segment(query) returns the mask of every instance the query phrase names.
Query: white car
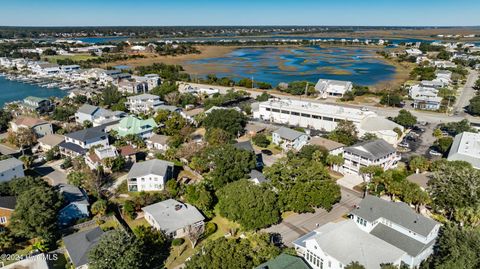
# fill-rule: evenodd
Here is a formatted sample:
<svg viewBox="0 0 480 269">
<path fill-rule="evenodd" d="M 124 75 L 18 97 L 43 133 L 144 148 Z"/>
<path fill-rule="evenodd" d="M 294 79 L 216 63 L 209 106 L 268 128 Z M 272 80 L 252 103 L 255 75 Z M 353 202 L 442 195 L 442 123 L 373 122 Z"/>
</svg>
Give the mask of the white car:
<svg viewBox="0 0 480 269">
<path fill-rule="evenodd" d="M 432 149 L 432 150 L 429 151 L 429 154 L 433 156 L 442 156 L 443 154 L 437 151 Z"/>
<path fill-rule="evenodd" d="M 409 144 L 407 142 L 403 142 L 399 144 L 399 146 L 405 148 L 409 148 Z"/>
</svg>

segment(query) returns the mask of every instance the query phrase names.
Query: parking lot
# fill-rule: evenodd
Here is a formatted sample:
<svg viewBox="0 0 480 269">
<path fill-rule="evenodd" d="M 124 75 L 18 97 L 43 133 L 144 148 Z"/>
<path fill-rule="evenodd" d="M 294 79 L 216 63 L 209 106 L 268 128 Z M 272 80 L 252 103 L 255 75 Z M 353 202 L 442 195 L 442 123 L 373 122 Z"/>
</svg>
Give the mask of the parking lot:
<svg viewBox="0 0 480 269">
<path fill-rule="evenodd" d="M 437 155 L 432 155 L 431 146 L 435 143 L 436 139 L 433 135 L 433 132 L 437 126 L 436 124 L 427 123 L 426 125 L 422 124 L 417 124 L 404 138 L 399 144 L 399 150 L 402 156 L 402 161 L 408 161 L 412 156 L 416 155 L 420 155 L 432 160 L 438 159 L 442 157 Z"/>
</svg>

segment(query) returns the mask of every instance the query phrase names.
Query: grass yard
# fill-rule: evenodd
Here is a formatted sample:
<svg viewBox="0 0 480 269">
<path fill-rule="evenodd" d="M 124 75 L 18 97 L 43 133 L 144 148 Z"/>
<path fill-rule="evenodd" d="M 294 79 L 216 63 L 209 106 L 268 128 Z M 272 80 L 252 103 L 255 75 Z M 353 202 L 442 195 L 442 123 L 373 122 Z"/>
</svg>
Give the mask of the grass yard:
<svg viewBox="0 0 480 269">
<path fill-rule="evenodd" d="M 53 63 L 57 63 L 57 60 L 61 60 L 70 59 L 74 61 L 86 61 L 86 60 L 98 58 L 97 56 L 92 56 L 89 54 L 75 54 L 73 55 L 60 55 L 46 56 L 46 58 L 49 62 Z"/>
<path fill-rule="evenodd" d="M 133 229 L 139 226 L 145 226 L 149 227 L 150 225 L 143 217 L 132 220 L 127 217 L 124 217 L 124 219 L 127 223 L 129 225 L 130 229 L 135 230 Z"/>
</svg>

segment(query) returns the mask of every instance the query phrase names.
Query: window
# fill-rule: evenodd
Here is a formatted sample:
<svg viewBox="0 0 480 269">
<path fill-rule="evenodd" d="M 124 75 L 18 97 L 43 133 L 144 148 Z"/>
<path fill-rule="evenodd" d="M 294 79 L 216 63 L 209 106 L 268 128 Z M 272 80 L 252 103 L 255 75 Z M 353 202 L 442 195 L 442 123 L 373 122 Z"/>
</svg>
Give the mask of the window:
<svg viewBox="0 0 480 269">
<path fill-rule="evenodd" d="M 272 109 L 272 112 L 277 112 L 277 113 L 281 111 L 278 109 Z"/>
<path fill-rule="evenodd" d="M 312 116 L 309 114 L 301 113 L 301 116 L 304 117 L 310 118 Z"/>
<path fill-rule="evenodd" d="M 291 115 L 297 116 L 301 115 L 297 112 L 291 112 Z"/>
<path fill-rule="evenodd" d="M 282 110 L 281 113 L 284 114 L 290 114 L 290 111 L 284 110 Z"/>
<path fill-rule="evenodd" d="M 335 119 L 328 117 L 323 117 L 323 120 L 328 121 L 332 121 Z"/>
<path fill-rule="evenodd" d="M 268 108 L 267 106 L 266 111 L 271 111 L 271 108 Z"/>
<path fill-rule="evenodd" d="M 311 116 L 315 119 L 321 119 L 322 117 L 318 115 L 313 115 Z"/>
<path fill-rule="evenodd" d="M 1 217 L 0 218 L 0 224 L 6 224 L 7 222 L 7 218 L 3 216 Z"/>
</svg>

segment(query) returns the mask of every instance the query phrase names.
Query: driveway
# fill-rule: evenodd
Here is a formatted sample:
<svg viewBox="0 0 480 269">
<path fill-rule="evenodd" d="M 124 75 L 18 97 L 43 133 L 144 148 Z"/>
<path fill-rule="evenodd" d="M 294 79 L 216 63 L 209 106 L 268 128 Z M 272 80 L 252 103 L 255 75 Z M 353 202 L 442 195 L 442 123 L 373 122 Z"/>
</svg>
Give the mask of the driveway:
<svg viewBox="0 0 480 269">
<path fill-rule="evenodd" d="M 278 233 L 281 235 L 283 243 L 287 246 L 291 247 L 294 240 L 303 235 L 313 230 L 319 226 L 321 226 L 329 222 L 335 222 L 341 220 L 343 216 L 352 210 L 354 205 L 358 205 L 362 199 L 360 194 L 342 187 L 341 191 L 342 195 L 341 201 L 333 206 L 332 210 L 329 212 L 323 209 L 318 209 L 313 213 L 295 214 L 288 217 L 280 223 L 276 225 L 263 230 L 264 232 L 273 233 Z"/>
<path fill-rule="evenodd" d="M 353 187 L 363 183 L 363 180 L 361 176 L 352 174 L 345 174 L 343 177 L 338 180 L 337 179 L 337 184 L 348 189 L 353 190 Z"/>
<path fill-rule="evenodd" d="M 478 78 L 478 72 L 474 70 L 473 70 L 469 72 L 466 82 L 463 89 L 462 90 L 459 97 L 457 99 L 454 109 L 458 114 L 459 115 L 465 115 L 464 108 L 469 105 L 469 100 L 475 96 L 475 91 L 473 87 L 475 83 Z"/>
<path fill-rule="evenodd" d="M 41 165 L 33 168 L 33 170 L 48 179 L 50 184 L 53 186 L 55 186 L 59 184 L 66 184 L 67 182 L 67 174 L 64 170 L 60 168 L 60 166 L 63 162 L 63 160 L 59 160 L 52 162 Z"/>
</svg>

